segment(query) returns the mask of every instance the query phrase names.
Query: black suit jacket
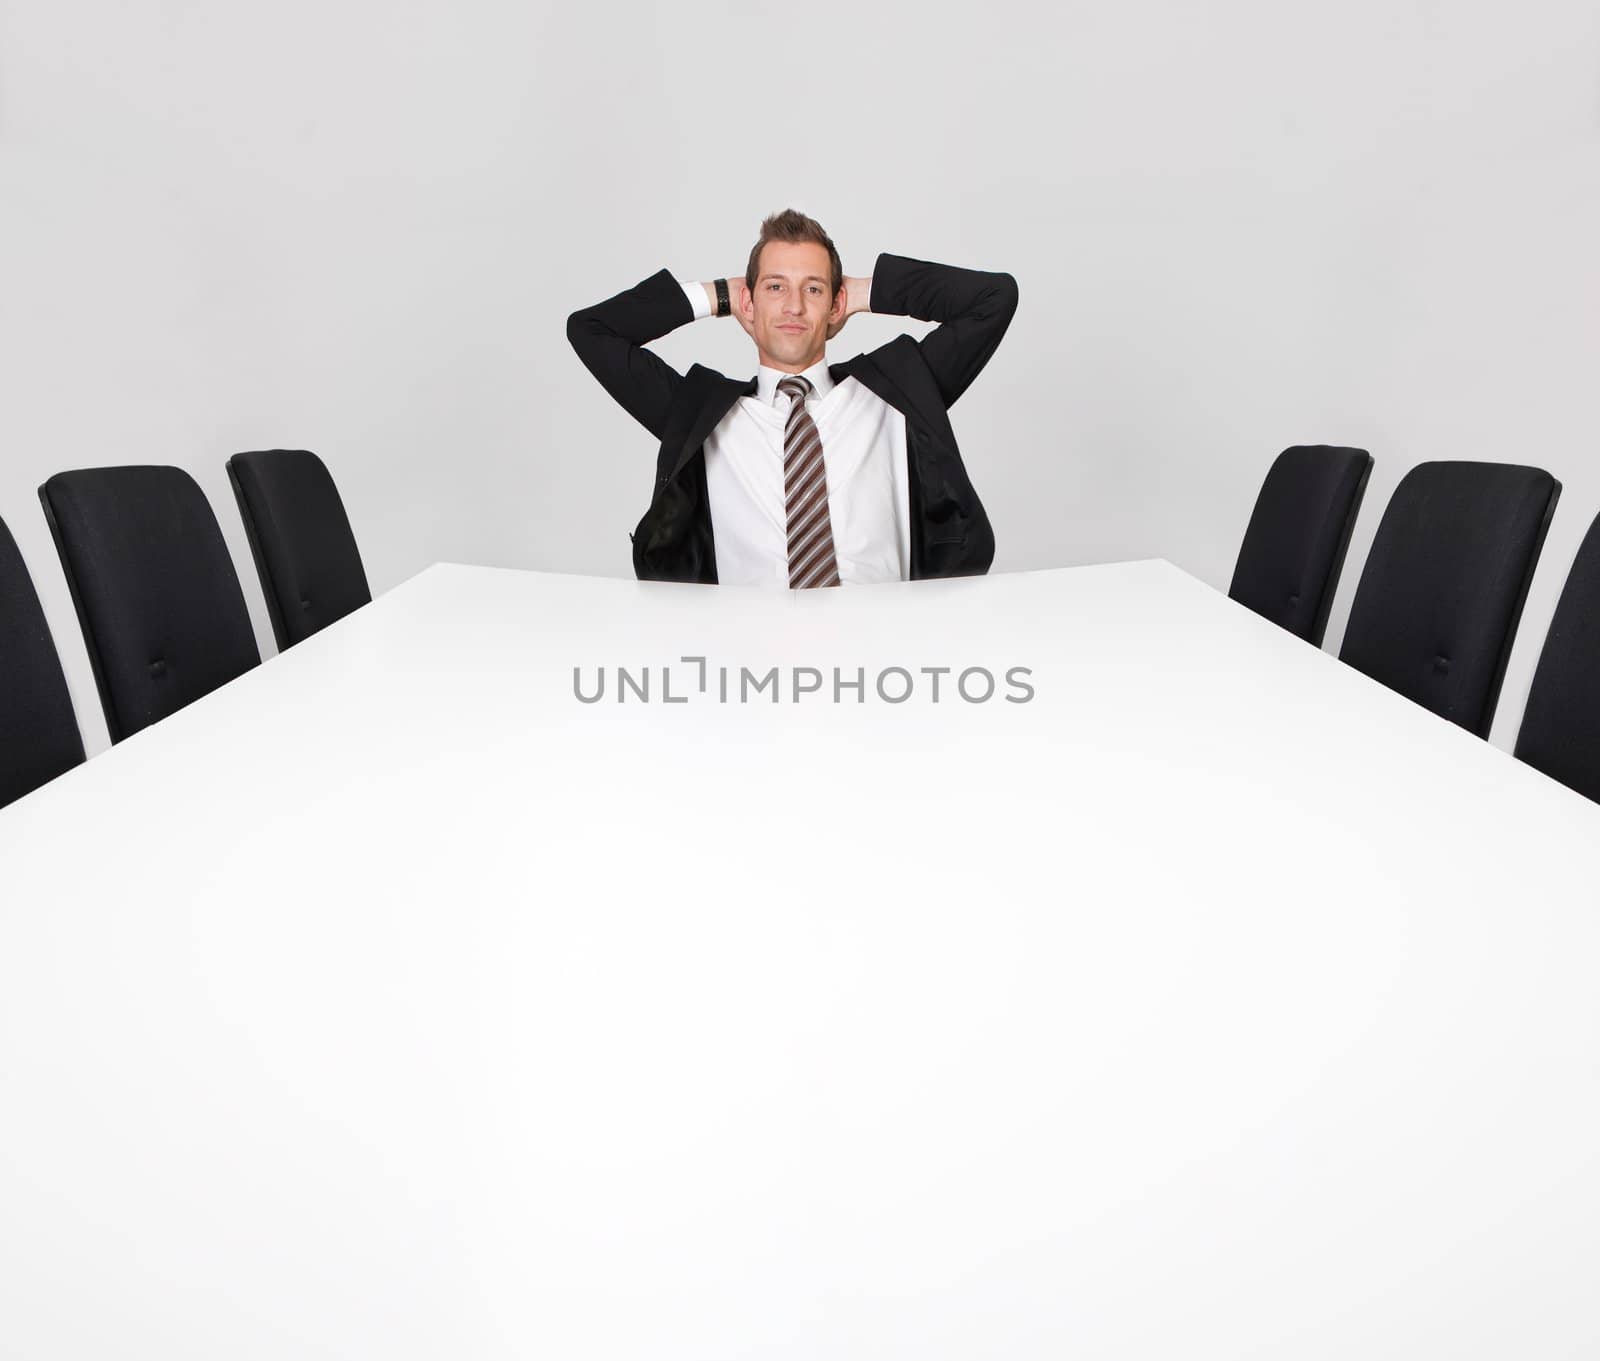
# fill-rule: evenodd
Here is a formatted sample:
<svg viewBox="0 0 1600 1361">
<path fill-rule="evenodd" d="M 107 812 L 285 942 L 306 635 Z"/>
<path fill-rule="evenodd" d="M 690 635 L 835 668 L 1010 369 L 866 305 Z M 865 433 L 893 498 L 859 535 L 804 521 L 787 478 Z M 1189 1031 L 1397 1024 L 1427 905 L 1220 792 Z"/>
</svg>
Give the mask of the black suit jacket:
<svg viewBox="0 0 1600 1361">
<path fill-rule="evenodd" d="M 946 413 L 992 357 L 1018 305 L 1017 283 L 1009 274 L 974 271 L 883 254 L 872 274 L 872 311 L 940 323 L 919 342 L 906 334 L 828 370 L 836 382 L 852 376 L 906 418 L 912 579 L 986 573 L 993 559 L 994 541 L 990 523 L 965 469 Z M 665 269 L 637 286 L 568 317 L 567 337 L 582 361 L 609 393 L 660 441 L 653 498 L 633 536 L 633 562 L 638 578 L 715 583 L 717 572 L 703 452 L 703 442 L 740 396 L 755 393 L 755 380 L 741 381 L 696 364 L 683 376 L 644 345 L 693 319 L 693 312 L 681 287 Z"/>
</svg>

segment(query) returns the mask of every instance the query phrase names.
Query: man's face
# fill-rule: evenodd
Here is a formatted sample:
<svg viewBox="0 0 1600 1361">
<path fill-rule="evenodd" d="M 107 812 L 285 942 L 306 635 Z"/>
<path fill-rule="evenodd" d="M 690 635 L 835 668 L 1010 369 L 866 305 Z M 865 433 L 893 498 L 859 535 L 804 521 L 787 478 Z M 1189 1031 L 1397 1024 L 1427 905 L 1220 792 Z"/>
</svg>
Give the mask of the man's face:
<svg viewBox="0 0 1600 1361">
<path fill-rule="evenodd" d="M 742 308 L 764 366 L 792 373 L 802 372 L 822 358 L 830 324 L 843 320 L 846 301 L 843 291 L 833 294 L 828 252 L 822 245 L 811 242 L 770 242 L 761 249 L 755 288 L 742 299 Z"/>
</svg>

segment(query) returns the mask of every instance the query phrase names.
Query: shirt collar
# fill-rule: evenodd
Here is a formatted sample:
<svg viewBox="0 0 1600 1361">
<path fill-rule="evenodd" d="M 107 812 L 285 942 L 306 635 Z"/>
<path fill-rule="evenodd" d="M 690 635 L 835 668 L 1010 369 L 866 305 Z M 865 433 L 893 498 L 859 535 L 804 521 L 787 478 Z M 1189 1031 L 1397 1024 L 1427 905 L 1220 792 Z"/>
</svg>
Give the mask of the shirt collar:
<svg viewBox="0 0 1600 1361">
<path fill-rule="evenodd" d="M 757 386 L 756 399 L 766 405 L 775 405 L 778 395 L 777 387 L 780 380 L 792 375 L 760 365 L 757 374 Z M 827 396 L 835 385 L 829 373 L 825 357 L 799 375 L 809 381 L 813 389 L 810 400 L 819 400 Z"/>
</svg>

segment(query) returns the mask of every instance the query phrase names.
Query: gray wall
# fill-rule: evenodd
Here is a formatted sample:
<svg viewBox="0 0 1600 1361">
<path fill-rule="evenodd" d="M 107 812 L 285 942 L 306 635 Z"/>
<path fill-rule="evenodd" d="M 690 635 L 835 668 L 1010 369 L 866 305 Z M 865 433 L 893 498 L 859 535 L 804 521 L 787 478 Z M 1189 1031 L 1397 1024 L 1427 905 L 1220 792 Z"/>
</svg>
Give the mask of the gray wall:
<svg viewBox="0 0 1600 1361">
<path fill-rule="evenodd" d="M 230 451 L 283 444 L 321 451 L 342 487 L 377 591 L 440 559 L 628 576 L 627 534 L 649 495 L 650 441 L 588 380 L 563 341 L 565 313 L 665 266 L 696 279 L 738 269 L 763 213 L 791 203 L 824 220 L 856 273 L 881 249 L 1014 272 L 1023 305 L 997 360 L 956 411 L 956 428 L 999 535 L 998 571 L 1161 555 L 1223 588 L 1262 473 L 1281 446 L 1318 440 L 1367 446 L 1378 460 L 1327 641 L 1335 649 L 1379 511 L 1414 462 L 1443 457 L 1542 462 L 1566 484 L 1508 678 L 1494 741 L 1509 747 L 1559 583 L 1599 499 L 1600 13 L 1590 0 L 1292 6 L 1255 0 L 882 8 L 834 3 L 753 9 L 698 0 L 653 10 L 463 0 L 451 6 L 324 0 L 251 5 L 3 0 L 0 42 L 0 504 L 40 585 L 92 751 L 106 745 L 90 674 L 33 489 L 56 469 L 109 462 L 175 462 L 196 474 L 223 520 L 267 654 L 271 637 L 222 466 Z M 749 370 L 754 356 L 733 323 L 705 321 L 662 342 L 667 358 Z M 898 324 L 862 316 L 835 343 L 840 356 L 888 339 Z"/>
</svg>

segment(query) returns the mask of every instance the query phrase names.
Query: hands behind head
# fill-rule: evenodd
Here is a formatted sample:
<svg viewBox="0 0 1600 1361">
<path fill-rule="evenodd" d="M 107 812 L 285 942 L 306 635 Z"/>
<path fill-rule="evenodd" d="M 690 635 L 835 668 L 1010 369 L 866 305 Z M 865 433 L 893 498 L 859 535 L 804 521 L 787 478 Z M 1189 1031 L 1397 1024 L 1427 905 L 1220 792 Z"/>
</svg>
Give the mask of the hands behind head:
<svg viewBox="0 0 1600 1361">
<path fill-rule="evenodd" d="M 846 321 L 850 320 L 851 307 L 850 302 L 850 280 L 846 279 L 842 284 L 837 286 L 839 292 L 845 294 L 845 309 L 838 320 L 827 323 L 827 337 L 832 341 L 837 334 L 844 330 Z"/>
<path fill-rule="evenodd" d="M 840 320 L 836 323 L 830 323 L 826 336 L 830 341 L 841 331 L 851 316 L 859 312 L 870 310 L 872 279 L 868 277 L 847 277 L 842 281 L 841 290 L 844 296 L 844 303 Z"/>
<path fill-rule="evenodd" d="M 838 322 L 830 322 L 826 334 L 830 341 L 840 333 L 849 319 L 856 311 L 867 310 L 870 297 L 871 280 L 846 278 L 840 285 L 845 301 Z M 754 321 L 746 313 L 749 289 L 742 275 L 728 276 L 729 297 L 733 316 L 749 336 L 754 339 Z"/>
<path fill-rule="evenodd" d="M 742 274 L 728 278 L 732 314 L 749 337 L 754 338 L 753 320 L 746 317 L 746 305 L 749 293 L 748 287 Z"/>
</svg>

